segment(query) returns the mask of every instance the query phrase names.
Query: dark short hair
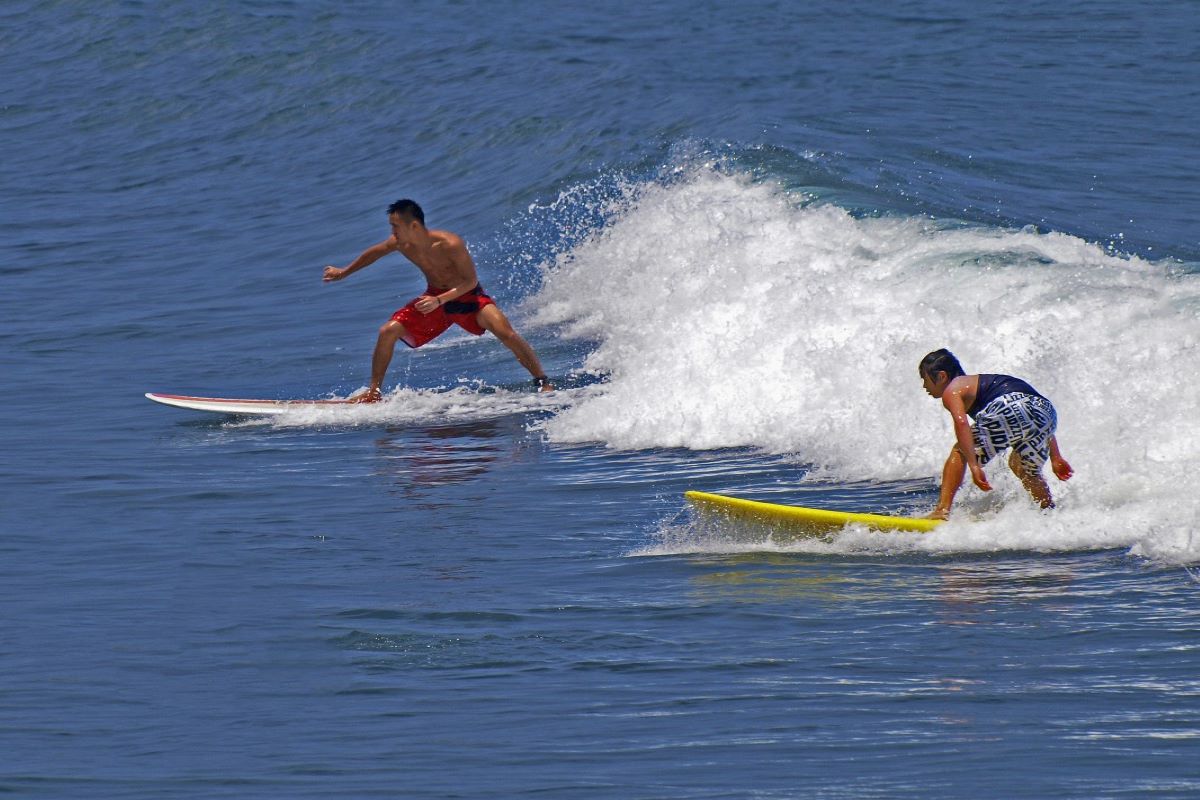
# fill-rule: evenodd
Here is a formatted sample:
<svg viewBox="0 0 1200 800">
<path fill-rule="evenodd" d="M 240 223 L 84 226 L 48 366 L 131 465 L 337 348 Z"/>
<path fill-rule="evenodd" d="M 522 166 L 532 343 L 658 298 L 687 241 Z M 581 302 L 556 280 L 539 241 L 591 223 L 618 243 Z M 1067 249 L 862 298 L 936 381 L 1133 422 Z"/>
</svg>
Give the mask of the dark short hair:
<svg viewBox="0 0 1200 800">
<path fill-rule="evenodd" d="M 400 199 L 391 204 L 387 210 L 388 215 L 395 214 L 410 220 L 415 220 L 424 225 L 425 221 L 424 213 L 420 206 L 414 201 L 410 199 Z"/>
<path fill-rule="evenodd" d="M 956 357 L 947 349 L 943 348 L 927 354 L 921 361 L 918 369 L 920 374 L 931 378 L 938 372 L 946 372 L 951 379 L 965 374 L 964 370 Z"/>
</svg>

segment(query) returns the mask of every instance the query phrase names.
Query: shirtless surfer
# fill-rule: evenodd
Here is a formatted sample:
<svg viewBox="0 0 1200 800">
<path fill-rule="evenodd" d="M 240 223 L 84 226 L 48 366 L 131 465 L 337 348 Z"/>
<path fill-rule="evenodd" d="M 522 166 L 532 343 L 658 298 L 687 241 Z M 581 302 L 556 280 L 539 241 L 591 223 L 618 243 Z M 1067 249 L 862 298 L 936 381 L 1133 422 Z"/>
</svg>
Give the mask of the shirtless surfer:
<svg viewBox="0 0 1200 800">
<path fill-rule="evenodd" d="M 382 399 L 381 387 L 397 341 L 403 341 L 413 349 L 430 342 L 455 323 L 476 336 L 489 331 L 511 350 L 521 364 L 531 373 L 538 391 L 551 391 L 554 387 L 547 378 L 533 349 L 514 329 L 504 314 L 479 284 L 474 263 L 462 238 L 448 231 L 426 229 L 422 208 L 412 200 L 400 199 L 387 208 L 392 235 L 386 240 L 368 248 L 346 267 L 325 266 L 323 278 L 325 282 L 337 281 L 371 264 L 391 251 L 404 255 L 424 274 L 428 285 L 424 293 L 396 312 L 380 329 L 373 355 L 370 385 L 366 391 L 352 398 L 351 402 L 377 402 Z"/>
</svg>

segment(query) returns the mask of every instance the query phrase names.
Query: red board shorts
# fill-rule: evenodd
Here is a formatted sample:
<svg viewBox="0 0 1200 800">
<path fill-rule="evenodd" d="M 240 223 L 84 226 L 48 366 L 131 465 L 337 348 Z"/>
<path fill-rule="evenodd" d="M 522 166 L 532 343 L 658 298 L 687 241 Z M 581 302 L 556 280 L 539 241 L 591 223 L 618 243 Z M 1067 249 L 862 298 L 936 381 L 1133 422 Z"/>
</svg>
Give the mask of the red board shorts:
<svg viewBox="0 0 1200 800">
<path fill-rule="evenodd" d="M 421 298 L 416 298 L 392 315 L 391 319 L 399 322 L 404 326 L 405 334 L 401 339 L 411 348 L 418 348 L 445 332 L 452 324 L 456 324 L 477 337 L 485 332 L 476 319 L 479 311 L 487 305 L 495 305 L 494 300 L 484 293 L 481 285 L 477 284 L 473 289 L 453 300 L 446 303 L 425 315 L 416 309 L 416 303 Z M 449 290 L 430 286 L 424 295 L 432 296 Z"/>
</svg>

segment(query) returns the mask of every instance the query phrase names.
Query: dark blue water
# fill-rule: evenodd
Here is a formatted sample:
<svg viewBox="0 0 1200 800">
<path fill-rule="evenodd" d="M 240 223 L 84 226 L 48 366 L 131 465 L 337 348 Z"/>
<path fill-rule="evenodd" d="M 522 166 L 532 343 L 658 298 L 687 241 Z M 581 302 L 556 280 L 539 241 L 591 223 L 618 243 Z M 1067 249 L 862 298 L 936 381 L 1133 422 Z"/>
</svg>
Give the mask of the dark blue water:
<svg viewBox="0 0 1200 800">
<path fill-rule="evenodd" d="M 1200 460 L 1200 243 L 1194 170 L 1200 159 L 1200 8 L 1190 0 L 994 3 L 906 2 L 559 4 L 248 2 L 233 4 L 10 2 L 0 9 L 0 257 L 0 363 L 8 392 L 0 443 L 0 794 L 53 798 L 551 797 L 556 798 L 1182 798 L 1200 795 L 1199 501 L 1190 487 Z M 952 430 L 915 375 L 920 356 L 947 345 L 973 370 L 1017 373 L 1054 399 L 1074 480 L 1053 485 L 1060 509 L 1041 515 L 996 464 L 991 495 L 964 488 L 953 520 L 931 535 L 848 532 L 820 541 L 694 516 L 681 496 L 689 488 L 851 510 L 917 513 L 931 508 Z M 333 286 L 319 276 L 387 235 L 384 207 L 406 195 L 424 204 L 430 225 L 464 235 L 488 287 L 562 388 L 539 397 L 502 344 L 457 332 L 394 359 L 383 405 L 244 420 L 161 408 L 144 391 L 275 398 L 343 396 L 365 385 L 376 328 L 424 286 L 418 273 L 395 255 Z"/>
</svg>

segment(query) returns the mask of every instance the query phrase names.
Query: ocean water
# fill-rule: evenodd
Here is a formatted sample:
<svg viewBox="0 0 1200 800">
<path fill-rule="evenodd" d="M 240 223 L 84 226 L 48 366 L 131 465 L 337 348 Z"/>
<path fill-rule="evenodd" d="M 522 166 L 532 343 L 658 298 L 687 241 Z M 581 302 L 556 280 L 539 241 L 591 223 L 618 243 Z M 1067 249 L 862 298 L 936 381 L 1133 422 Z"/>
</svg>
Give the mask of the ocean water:
<svg viewBox="0 0 1200 800">
<path fill-rule="evenodd" d="M 899 2 L 500 4 L 13 2 L 1 6 L 0 361 L 8 393 L 0 436 L 0 795 L 55 798 L 892 798 L 1188 798 L 1200 795 L 1200 500 L 1191 485 L 1200 464 L 1200 242 L 1195 164 L 1200 162 L 1200 8 L 1193 1 Z M 945 345 L 971 370 L 1017 373 L 1056 402 L 1061 445 L 1077 476 L 1051 485 L 1060 507 L 1043 514 L 997 463 L 989 495 L 965 486 L 951 521 L 929 535 L 846 532 L 821 540 L 694 515 L 682 497 L 689 488 L 820 507 L 913 514 L 931 509 L 952 429 L 915 374 L 920 357 Z M 365 386 L 376 328 L 424 286 L 415 269 L 393 256 L 334 286 L 319 278 L 387 235 L 384 207 L 404 195 L 422 202 L 430 224 L 465 236 L 485 285 L 537 351 L 560 390 L 534 395 L 523 370 L 496 339 L 455 332 L 393 360 L 384 404 L 307 410 L 259 421 L 152 406 L 143 391 L 280 398 L 344 396 Z"/>
</svg>

